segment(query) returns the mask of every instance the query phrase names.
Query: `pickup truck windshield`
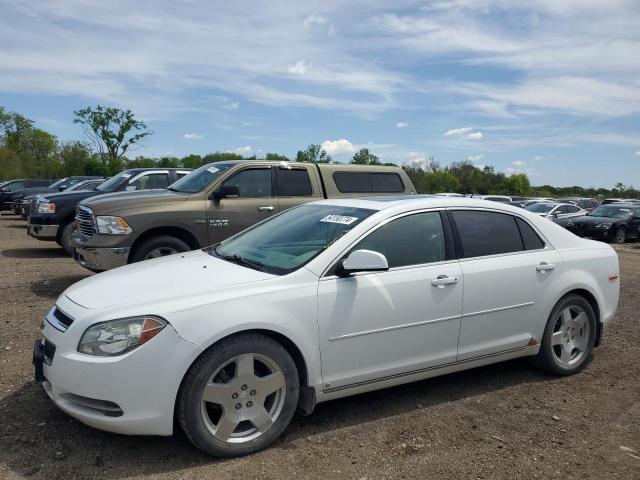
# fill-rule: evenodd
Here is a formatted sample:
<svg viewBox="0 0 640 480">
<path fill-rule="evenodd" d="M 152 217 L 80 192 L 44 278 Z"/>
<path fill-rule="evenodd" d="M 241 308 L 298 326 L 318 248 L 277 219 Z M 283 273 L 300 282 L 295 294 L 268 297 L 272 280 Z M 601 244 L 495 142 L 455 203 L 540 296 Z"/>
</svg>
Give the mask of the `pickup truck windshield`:
<svg viewBox="0 0 640 480">
<path fill-rule="evenodd" d="M 112 192 L 116 190 L 123 182 L 132 177 L 132 173 L 123 172 L 119 174 L 102 183 L 97 187 L 96 186 L 96 190 L 103 192 Z"/>
<path fill-rule="evenodd" d="M 169 186 L 168 189 L 171 190 L 186 193 L 195 193 L 201 191 L 233 166 L 233 164 L 218 162 L 202 166 L 194 171 L 178 180 Z"/>
<path fill-rule="evenodd" d="M 231 238 L 216 246 L 205 249 L 209 254 L 241 265 L 274 274 L 283 275 L 296 270 L 307 263 L 337 240 L 375 212 L 374 210 L 326 205 L 302 205 L 290 209 Z"/>
</svg>

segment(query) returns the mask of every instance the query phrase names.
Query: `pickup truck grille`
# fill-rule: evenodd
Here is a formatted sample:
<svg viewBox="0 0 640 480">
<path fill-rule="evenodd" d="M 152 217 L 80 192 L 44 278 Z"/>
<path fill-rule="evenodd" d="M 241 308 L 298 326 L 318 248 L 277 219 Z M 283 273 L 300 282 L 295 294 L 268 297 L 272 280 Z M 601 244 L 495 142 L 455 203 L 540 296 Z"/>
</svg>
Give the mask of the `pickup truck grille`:
<svg viewBox="0 0 640 480">
<path fill-rule="evenodd" d="M 78 229 L 84 236 L 90 237 L 96 234 L 96 228 L 95 219 L 93 213 L 89 208 L 78 205 L 76 212 L 76 218 Z"/>
</svg>

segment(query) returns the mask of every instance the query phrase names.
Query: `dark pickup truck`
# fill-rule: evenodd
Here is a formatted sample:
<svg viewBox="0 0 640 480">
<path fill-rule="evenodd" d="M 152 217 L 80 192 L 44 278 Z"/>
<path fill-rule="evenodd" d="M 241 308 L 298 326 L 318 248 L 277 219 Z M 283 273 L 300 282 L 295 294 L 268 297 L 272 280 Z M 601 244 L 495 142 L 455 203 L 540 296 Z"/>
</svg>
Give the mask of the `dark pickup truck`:
<svg viewBox="0 0 640 480">
<path fill-rule="evenodd" d="M 28 220 L 28 234 L 40 240 L 55 241 L 64 248 L 68 254 L 72 255 L 71 235 L 75 227 L 75 219 L 76 207 L 79 202 L 88 198 L 115 192 L 123 192 L 148 189 L 162 189 L 182 177 L 190 173 L 191 169 L 151 168 L 137 168 L 124 171 L 99 185 L 95 190 L 87 191 L 74 191 L 48 194 L 39 199 Z"/>
<path fill-rule="evenodd" d="M 23 203 L 25 198 L 35 195 L 51 193 L 56 193 L 68 190 L 72 186 L 82 181 L 92 179 L 104 178 L 105 177 L 89 176 L 73 176 L 69 177 L 65 177 L 48 186 L 35 186 L 21 189 L 13 192 L 11 209 L 16 214 L 24 214 Z"/>
<path fill-rule="evenodd" d="M 45 179 L 15 179 L 4 183 L 0 188 L 0 212 L 4 210 L 10 210 L 11 208 L 13 194 L 25 188 L 38 187 L 47 187 L 57 180 Z"/>
<path fill-rule="evenodd" d="M 83 266 L 94 271 L 102 271 L 138 261 L 195 249 L 219 242 L 279 212 L 300 204 L 325 198 L 352 197 L 356 196 L 414 194 L 415 188 L 404 171 L 399 167 L 333 164 L 319 164 L 247 160 L 211 163 L 202 167 L 162 191 L 133 192 L 129 194 L 104 195 L 80 202 L 77 211 L 78 230 L 72 236 L 76 260 Z"/>
</svg>

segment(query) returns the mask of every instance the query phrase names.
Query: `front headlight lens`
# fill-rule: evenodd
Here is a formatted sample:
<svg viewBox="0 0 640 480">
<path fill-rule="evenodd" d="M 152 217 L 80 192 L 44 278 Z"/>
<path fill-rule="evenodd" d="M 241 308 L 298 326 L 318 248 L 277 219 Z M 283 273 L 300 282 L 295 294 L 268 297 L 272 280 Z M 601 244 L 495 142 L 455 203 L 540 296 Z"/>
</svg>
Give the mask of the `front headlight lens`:
<svg viewBox="0 0 640 480">
<path fill-rule="evenodd" d="M 78 351 L 86 354 L 100 356 L 111 356 L 120 355 L 132 350 L 149 341 L 161 331 L 168 323 L 162 319 L 154 316 L 142 316 L 104 322 L 93 325 L 86 330 L 82 337 L 78 346 Z"/>
<path fill-rule="evenodd" d="M 42 201 L 38 203 L 37 208 L 37 212 L 40 213 L 46 214 L 51 213 L 55 213 L 56 209 L 56 204 L 53 202 L 42 202 Z"/>
<path fill-rule="evenodd" d="M 106 234 L 121 235 L 130 234 L 132 230 L 126 221 L 122 217 L 114 216 L 96 216 L 97 229 L 98 233 Z"/>
<path fill-rule="evenodd" d="M 595 225 L 595 228 L 601 228 L 606 229 L 611 228 L 612 224 L 610 223 L 600 223 Z"/>
</svg>

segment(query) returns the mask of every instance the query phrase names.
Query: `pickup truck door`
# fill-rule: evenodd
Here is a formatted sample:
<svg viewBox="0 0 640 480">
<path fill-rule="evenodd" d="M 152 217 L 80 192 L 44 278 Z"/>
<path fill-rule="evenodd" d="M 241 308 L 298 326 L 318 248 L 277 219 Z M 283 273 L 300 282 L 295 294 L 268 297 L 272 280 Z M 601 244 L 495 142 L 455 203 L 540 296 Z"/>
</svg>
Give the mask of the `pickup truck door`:
<svg viewBox="0 0 640 480">
<path fill-rule="evenodd" d="M 277 212 L 277 199 L 274 186 L 275 182 L 271 166 L 257 166 L 242 169 L 223 182 L 222 185 L 236 185 L 239 190 L 239 196 L 207 200 L 207 215 L 209 238 L 209 243 L 214 244 L 227 238 L 267 218 Z"/>
<path fill-rule="evenodd" d="M 288 165 L 275 167 L 277 189 L 278 211 L 280 212 L 297 205 L 321 199 L 323 198 L 317 175 L 307 166 L 292 166 Z"/>
</svg>

